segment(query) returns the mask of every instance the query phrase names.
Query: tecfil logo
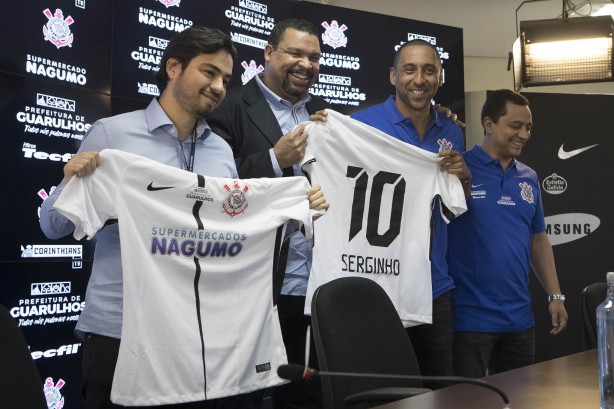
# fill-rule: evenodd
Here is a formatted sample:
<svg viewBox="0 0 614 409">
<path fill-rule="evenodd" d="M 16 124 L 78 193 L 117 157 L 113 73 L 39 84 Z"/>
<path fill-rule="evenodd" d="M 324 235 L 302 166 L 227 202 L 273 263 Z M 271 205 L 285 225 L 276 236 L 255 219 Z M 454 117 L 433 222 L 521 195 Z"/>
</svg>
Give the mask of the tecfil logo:
<svg viewBox="0 0 614 409">
<path fill-rule="evenodd" d="M 28 143 L 24 143 L 22 149 L 24 153 L 24 157 L 28 159 L 32 159 L 47 160 L 59 162 L 68 162 L 72 158 L 73 154 L 71 153 L 66 153 L 62 154 L 56 153 L 49 153 L 36 150 L 36 145 Z"/>
<path fill-rule="evenodd" d="M 49 349 L 45 351 L 35 351 L 31 352 L 31 357 L 35 360 L 43 358 L 52 358 L 66 355 L 70 355 L 78 353 L 79 348 L 81 345 L 81 343 L 74 343 L 76 344 L 64 345 L 59 346 L 61 347 Z"/>
</svg>

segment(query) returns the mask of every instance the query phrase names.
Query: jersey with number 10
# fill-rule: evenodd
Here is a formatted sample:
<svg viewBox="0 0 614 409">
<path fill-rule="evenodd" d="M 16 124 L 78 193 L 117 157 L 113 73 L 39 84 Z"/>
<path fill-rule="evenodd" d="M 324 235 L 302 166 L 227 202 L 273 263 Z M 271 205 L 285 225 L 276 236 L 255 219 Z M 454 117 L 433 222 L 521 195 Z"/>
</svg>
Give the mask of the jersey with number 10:
<svg viewBox="0 0 614 409">
<path fill-rule="evenodd" d="M 465 196 L 459 178 L 439 170 L 437 155 L 400 141 L 372 127 L 328 109 L 328 121 L 313 121 L 306 126 L 309 137 L 303 167 L 313 184 L 320 184 L 331 206 L 324 221 L 315 228 L 313 263 L 308 286 L 305 313 L 310 314 L 311 299 L 317 287 L 331 280 L 346 276 L 366 277 L 379 283 L 386 291 L 394 304 L 405 326 L 432 322 L 432 295 L 429 254 L 431 235 L 431 215 L 433 211 L 441 211 L 445 221 L 449 221 L 466 210 Z M 433 209 L 434 198 L 441 196 L 442 209 Z"/>
<path fill-rule="evenodd" d="M 248 179 L 240 180 L 206 177 L 168 166 L 133 154 L 112 150 L 102 150 L 101 164 L 90 176 L 71 179 L 54 206 L 75 223 L 75 238 L 91 237 L 110 219 L 118 219 L 122 253 L 124 309 L 121 344 L 110 398 L 114 403 L 127 406 L 149 406 L 205 400 L 244 393 L 283 383 L 276 373 L 277 367 L 287 361 L 276 309 L 273 303 L 273 270 L 278 227 L 293 219 L 303 222 L 307 236 L 311 235 L 311 213 L 306 193 L 309 187 L 305 177 Z"/>
</svg>

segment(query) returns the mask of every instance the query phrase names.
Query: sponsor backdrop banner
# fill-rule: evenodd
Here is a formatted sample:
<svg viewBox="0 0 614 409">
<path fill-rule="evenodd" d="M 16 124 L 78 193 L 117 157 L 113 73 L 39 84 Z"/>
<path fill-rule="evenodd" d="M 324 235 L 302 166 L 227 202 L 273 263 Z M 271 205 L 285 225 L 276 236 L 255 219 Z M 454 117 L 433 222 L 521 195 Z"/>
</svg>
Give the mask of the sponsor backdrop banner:
<svg viewBox="0 0 614 409">
<path fill-rule="evenodd" d="M 538 360 L 544 360 L 583 350 L 582 323 L 580 296 L 583 288 L 592 282 L 605 280 L 605 274 L 609 271 L 614 271 L 614 253 L 612 249 L 612 232 L 614 228 L 614 216 L 609 208 L 614 200 L 614 192 L 602 180 L 607 174 L 608 155 L 614 148 L 614 117 L 610 109 L 614 104 L 614 95 L 600 95 L 545 94 L 527 92 L 523 94 L 529 99 L 534 123 L 531 138 L 520 159 L 536 171 L 542 184 L 543 203 L 549 237 L 552 243 L 558 275 L 562 290 L 567 296 L 566 305 L 570 318 L 568 331 L 555 337 L 548 334 L 551 327 L 546 295 L 533 274 L 531 287 L 536 323 L 536 351 Z"/>
<path fill-rule="evenodd" d="M 339 111 L 346 114 L 385 100 L 395 90 L 389 82 L 389 70 L 395 49 L 412 38 L 426 39 L 437 47 L 443 62 L 445 81 L 435 101 L 450 107 L 464 119 L 464 103 L 462 30 L 458 28 L 306 2 L 283 0 L 223 0 L 206 2 L 199 0 L 48 0 L 42 1 L 25 0 L 6 3 L 0 34 L 6 47 L 0 47 L 0 134 L 4 143 L 0 154 L 4 199 L 0 201 L 2 241 L 0 248 L 0 303 L 7 307 L 24 332 L 44 383 L 49 409 L 82 408 L 80 356 L 83 348 L 72 332 L 83 306 L 96 240 L 78 242 L 70 237 L 48 240 L 39 229 L 39 206 L 61 180 L 63 166 L 77 150 L 81 140 L 93 122 L 97 119 L 145 107 L 159 92 L 153 78 L 167 42 L 174 34 L 196 24 L 215 27 L 231 35 L 239 51 L 239 57 L 235 64 L 231 86 L 240 86 L 264 69 L 263 49 L 271 29 L 279 19 L 296 16 L 310 19 L 319 29 L 322 52 L 320 77 L 311 92 L 326 99 Z"/>
</svg>

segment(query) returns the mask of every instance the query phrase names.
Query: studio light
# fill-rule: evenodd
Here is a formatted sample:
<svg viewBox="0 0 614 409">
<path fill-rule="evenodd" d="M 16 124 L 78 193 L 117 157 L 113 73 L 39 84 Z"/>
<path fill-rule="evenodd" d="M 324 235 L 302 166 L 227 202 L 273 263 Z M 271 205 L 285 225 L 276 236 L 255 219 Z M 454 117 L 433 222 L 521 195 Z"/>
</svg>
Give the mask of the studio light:
<svg viewBox="0 0 614 409">
<path fill-rule="evenodd" d="M 520 33 L 513 46 L 514 82 L 517 91 L 522 87 L 613 81 L 613 41 L 614 21 L 611 15 L 605 16 L 568 18 L 528 21 L 520 22 Z"/>
</svg>

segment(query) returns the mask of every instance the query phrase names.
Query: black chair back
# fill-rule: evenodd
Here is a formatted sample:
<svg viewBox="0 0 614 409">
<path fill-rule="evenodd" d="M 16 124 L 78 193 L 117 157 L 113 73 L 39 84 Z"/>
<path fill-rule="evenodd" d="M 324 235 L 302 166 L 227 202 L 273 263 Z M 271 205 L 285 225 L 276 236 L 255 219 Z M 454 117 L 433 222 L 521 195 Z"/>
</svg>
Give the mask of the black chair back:
<svg viewBox="0 0 614 409">
<path fill-rule="evenodd" d="M 607 283 L 603 282 L 596 282 L 589 285 L 583 289 L 581 297 L 581 303 L 584 332 L 584 341 L 586 350 L 587 349 L 597 348 L 597 334 L 596 311 L 597 307 L 604 301 L 607 294 Z"/>
<path fill-rule="evenodd" d="M 47 404 L 43 389 L 43 384 L 24 337 L 16 322 L 5 307 L 0 304 L 0 407 L 14 409 L 47 409 Z"/>
<path fill-rule="evenodd" d="M 413 375 L 421 375 L 412 345 L 393 304 L 384 290 L 374 281 L 364 278 L 351 277 L 337 279 L 319 287 L 314 294 L 311 307 L 313 332 L 321 371 Z M 422 381 L 322 376 L 322 383 L 324 408 L 329 409 L 369 407 L 369 404 L 349 406 L 343 402 L 347 396 L 380 388 L 400 387 L 405 388 L 422 388 Z"/>
</svg>

